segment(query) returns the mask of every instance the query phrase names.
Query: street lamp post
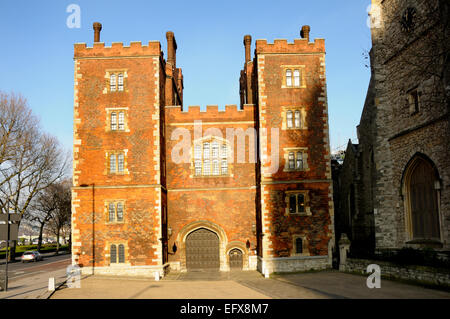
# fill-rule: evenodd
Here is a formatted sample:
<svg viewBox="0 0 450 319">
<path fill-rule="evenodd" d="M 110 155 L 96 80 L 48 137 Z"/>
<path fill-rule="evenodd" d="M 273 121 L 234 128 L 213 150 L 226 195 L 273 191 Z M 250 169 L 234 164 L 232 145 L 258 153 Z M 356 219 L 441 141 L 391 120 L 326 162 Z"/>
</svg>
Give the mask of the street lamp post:
<svg viewBox="0 0 450 319">
<path fill-rule="evenodd" d="M 93 184 L 82 184 L 79 186 L 84 188 L 87 187 L 92 186 L 92 275 L 94 275 L 95 263 L 95 183 L 91 183 Z"/>
</svg>

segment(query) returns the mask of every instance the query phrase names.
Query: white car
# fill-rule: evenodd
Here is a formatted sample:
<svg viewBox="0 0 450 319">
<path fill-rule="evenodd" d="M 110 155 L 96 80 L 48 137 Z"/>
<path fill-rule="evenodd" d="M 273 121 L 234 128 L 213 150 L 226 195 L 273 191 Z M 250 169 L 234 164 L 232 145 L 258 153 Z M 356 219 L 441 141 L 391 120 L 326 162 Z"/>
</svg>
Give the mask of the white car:
<svg viewBox="0 0 450 319">
<path fill-rule="evenodd" d="M 24 263 L 26 261 L 31 261 L 35 262 L 43 259 L 42 255 L 37 251 L 27 251 L 25 252 L 24 252 L 21 258 L 22 263 Z"/>
</svg>

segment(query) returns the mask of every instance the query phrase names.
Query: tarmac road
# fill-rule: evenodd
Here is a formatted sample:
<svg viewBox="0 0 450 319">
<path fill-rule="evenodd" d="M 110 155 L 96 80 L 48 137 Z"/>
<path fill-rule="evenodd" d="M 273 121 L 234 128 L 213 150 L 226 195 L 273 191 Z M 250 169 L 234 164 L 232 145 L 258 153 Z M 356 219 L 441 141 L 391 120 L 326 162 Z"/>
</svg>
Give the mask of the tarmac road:
<svg viewBox="0 0 450 319">
<path fill-rule="evenodd" d="M 21 263 L 20 258 L 16 258 L 16 261 L 8 264 L 8 274 L 9 282 L 13 282 L 13 281 L 24 277 L 31 276 L 36 274 L 49 272 L 55 270 L 66 267 L 71 263 L 71 254 L 67 253 L 56 255 L 55 256 L 53 251 L 52 253 L 42 254 L 44 258 L 42 261 L 33 262 L 29 262 Z M 2 274 L 5 269 L 5 261 L 3 260 L 0 264 L 0 271 Z"/>
</svg>

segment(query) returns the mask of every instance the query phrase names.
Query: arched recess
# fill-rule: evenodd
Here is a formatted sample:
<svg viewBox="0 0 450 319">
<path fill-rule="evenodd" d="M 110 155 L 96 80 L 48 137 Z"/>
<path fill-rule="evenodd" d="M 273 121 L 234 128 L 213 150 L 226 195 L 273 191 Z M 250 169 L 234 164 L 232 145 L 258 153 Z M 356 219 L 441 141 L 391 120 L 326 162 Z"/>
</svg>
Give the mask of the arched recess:
<svg viewBox="0 0 450 319">
<path fill-rule="evenodd" d="M 232 241 L 227 245 L 226 252 L 227 265 L 230 267 L 230 255 L 229 255 L 232 250 L 237 249 L 241 251 L 243 260 L 243 265 L 242 270 L 248 270 L 249 268 L 249 257 L 248 250 L 245 243 L 238 241 Z"/>
<path fill-rule="evenodd" d="M 438 171 L 433 162 L 425 155 L 421 153 L 417 153 L 411 159 L 406 166 L 402 178 L 402 195 L 404 202 L 407 242 L 411 244 L 417 244 L 421 246 L 441 246 L 442 240 L 441 236 L 442 232 L 441 227 L 442 223 L 440 209 L 440 180 Z"/>
<path fill-rule="evenodd" d="M 178 234 L 177 239 L 177 245 L 179 250 L 180 256 L 180 271 L 187 271 L 186 262 L 186 239 L 189 234 L 199 229 L 203 228 L 213 232 L 218 236 L 219 240 L 219 249 L 220 267 L 220 271 L 227 271 L 228 269 L 226 254 L 226 249 L 228 242 L 226 234 L 222 227 L 214 223 L 204 220 L 193 222 L 188 224 L 183 227 Z"/>
</svg>

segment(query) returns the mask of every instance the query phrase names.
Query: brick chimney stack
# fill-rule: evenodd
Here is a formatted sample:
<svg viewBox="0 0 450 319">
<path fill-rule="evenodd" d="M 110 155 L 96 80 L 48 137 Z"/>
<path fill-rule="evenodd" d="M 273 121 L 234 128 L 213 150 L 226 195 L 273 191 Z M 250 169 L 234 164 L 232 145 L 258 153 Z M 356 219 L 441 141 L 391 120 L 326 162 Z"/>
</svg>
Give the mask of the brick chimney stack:
<svg viewBox="0 0 450 319">
<path fill-rule="evenodd" d="M 168 54 L 167 61 L 169 64 L 170 62 L 175 69 L 176 66 L 176 54 L 177 46 L 173 31 L 169 31 L 166 33 L 167 43 L 167 52 L 168 50 L 167 56 Z"/>
<path fill-rule="evenodd" d="M 100 32 L 102 29 L 102 24 L 98 22 L 94 22 L 93 24 L 94 34 L 94 42 L 100 42 Z"/>
<path fill-rule="evenodd" d="M 307 39 L 309 43 L 310 31 L 310 26 L 306 25 L 304 26 L 303 26 L 300 33 L 301 37 Z"/>
<path fill-rule="evenodd" d="M 250 35 L 245 35 L 244 38 L 243 42 L 245 47 L 245 61 L 246 63 L 250 61 L 251 59 L 251 41 L 252 39 Z"/>
</svg>

